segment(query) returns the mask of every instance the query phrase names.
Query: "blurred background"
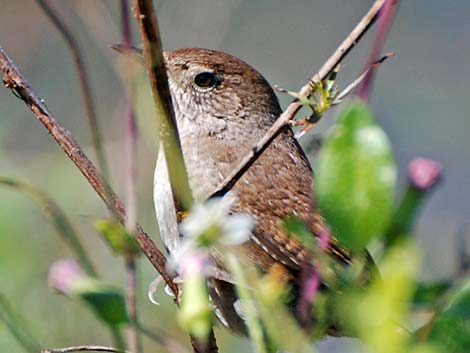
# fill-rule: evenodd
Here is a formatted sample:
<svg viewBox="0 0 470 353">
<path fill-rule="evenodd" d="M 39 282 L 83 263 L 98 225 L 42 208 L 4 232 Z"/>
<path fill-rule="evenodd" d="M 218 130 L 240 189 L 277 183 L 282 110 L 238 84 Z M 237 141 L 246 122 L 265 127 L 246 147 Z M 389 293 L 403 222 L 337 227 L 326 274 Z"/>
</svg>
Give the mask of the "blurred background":
<svg viewBox="0 0 470 353">
<path fill-rule="evenodd" d="M 401 187 L 409 160 L 416 156 L 428 156 L 440 162 L 445 172 L 445 179 L 424 208 L 416 233 L 423 257 L 422 278 L 426 280 L 453 276 L 456 268 L 459 232 L 470 216 L 470 166 L 468 162 L 470 146 L 470 103 L 468 90 L 470 79 L 470 1 L 413 0 L 403 1 L 385 48 L 397 54 L 379 69 L 371 103 L 378 120 L 390 137 L 399 168 Z M 288 2 L 279 0 L 155 0 L 165 49 L 169 50 L 185 47 L 204 47 L 225 51 L 241 58 L 263 73 L 270 83 L 296 91 L 333 51 L 372 4 L 373 0 L 297 0 Z M 71 255 L 36 205 L 29 199 L 13 191 L 0 188 L 0 290 L 22 314 L 44 347 L 56 347 L 83 344 L 108 344 L 110 340 L 108 333 L 85 306 L 55 294 L 47 286 L 47 272 L 51 262 Z M 45 191 L 64 209 L 80 233 L 100 272 L 108 281 L 121 286 L 124 282 L 123 264 L 104 245 L 93 226 L 94 218 L 107 216 L 107 211 L 85 180 L 22 102 L 15 98 L 7 89 L 0 87 L 0 175 L 16 178 L 33 184 Z M 61 37 L 33 0 L 0 0 L 0 44 L 14 60 L 60 122 L 71 131 L 90 156 L 94 159 L 73 61 Z M 105 133 L 106 154 L 111 168 L 111 183 L 119 195 L 124 195 L 125 153 L 124 139 L 125 129 L 121 59 L 109 48 L 110 44 L 120 42 L 119 2 L 115 0 L 84 1 L 76 0 L 60 1 L 49 0 L 77 36 L 90 74 L 100 123 Z M 137 78 L 136 97 L 140 134 L 139 148 L 138 219 L 153 237 L 157 238 L 152 199 L 152 178 L 156 149 L 156 128 L 146 78 L 140 73 Z M 143 323 L 156 330 L 163 328 L 186 340 L 174 321 L 175 307 L 163 293 L 158 296 L 163 305 L 153 306 L 146 298 L 147 285 L 155 276 L 155 271 L 145 259 L 141 259 L 139 299 Z M 371 30 L 344 62 L 338 82 L 344 87 L 358 75 L 368 54 L 373 34 Z M 249 351 L 248 341 L 232 336 L 219 327 L 216 332 L 223 352 Z M 18 353 L 23 351 L 8 331 L 0 324 L 0 352 Z M 328 339 L 320 345 L 322 351 L 351 351 L 352 341 Z M 319 136 L 325 135 L 334 120 L 336 111 L 332 111 L 312 133 Z M 284 108 L 290 100 L 289 96 L 280 96 Z M 134 25 L 134 44 L 139 46 L 137 31 Z M 305 143 L 313 136 L 303 137 Z"/>
</svg>

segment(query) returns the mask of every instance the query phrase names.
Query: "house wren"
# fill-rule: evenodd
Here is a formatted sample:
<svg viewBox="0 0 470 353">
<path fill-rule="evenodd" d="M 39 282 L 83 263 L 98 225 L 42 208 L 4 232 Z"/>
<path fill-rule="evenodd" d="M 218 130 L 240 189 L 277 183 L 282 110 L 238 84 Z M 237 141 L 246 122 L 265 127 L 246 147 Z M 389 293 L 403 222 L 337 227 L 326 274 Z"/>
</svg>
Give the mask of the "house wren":
<svg viewBox="0 0 470 353">
<path fill-rule="evenodd" d="M 271 87 L 261 74 L 240 59 L 221 52 L 203 49 L 182 49 L 165 54 L 170 86 L 179 133 L 190 184 L 196 199 L 202 200 L 210 196 L 224 178 L 263 136 L 282 112 L 277 98 Z M 308 224 L 313 233 L 318 233 L 322 226 L 320 217 L 315 209 L 312 193 L 312 171 L 308 161 L 290 129 L 286 128 L 271 144 L 233 188 L 238 200 L 232 212 L 245 212 L 255 217 L 256 224 L 250 240 L 243 247 L 245 260 L 255 264 L 266 273 L 275 266 L 282 268 L 291 282 L 299 281 L 299 275 L 306 252 L 298 240 L 284 233 L 281 226 L 282 220 L 289 216 L 298 216 Z M 163 153 L 159 153 L 155 175 L 155 205 L 161 236 L 170 252 L 178 246 L 179 236 L 175 231 L 177 222 Z M 211 296 L 224 322 L 235 331 L 241 333 L 245 331 L 244 323 L 236 309 L 236 297 L 231 284 L 220 280 L 211 280 Z"/>
</svg>

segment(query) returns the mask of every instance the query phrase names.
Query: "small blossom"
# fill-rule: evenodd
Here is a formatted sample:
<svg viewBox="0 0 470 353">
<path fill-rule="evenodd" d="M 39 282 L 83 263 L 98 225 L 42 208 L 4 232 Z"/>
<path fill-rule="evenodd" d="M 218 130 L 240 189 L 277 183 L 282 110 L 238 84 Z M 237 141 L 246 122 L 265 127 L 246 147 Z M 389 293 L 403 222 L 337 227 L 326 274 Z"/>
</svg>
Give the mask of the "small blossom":
<svg viewBox="0 0 470 353">
<path fill-rule="evenodd" d="M 207 246 L 214 245 L 218 243 L 225 245 L 238 245 L 248 240 L 250 236 L 254 223 L 253 217 L 246 214 L 237 214 L 233 215 L 229 214 L 230 210 L 237 199 L 229 193 L 221 198 L 214 198 L 202 203 L 197 203 L 193 208 L 189 215 L 181 222 L 180 229 L 183 235 L 188 238 L 197 238 L 199 245 Z"/>
<path fill-rule="evenodd" d="M 440 164 L 430 159 L 422 157 L 418 157 L 411 161 L 408 167 L 408 172 L 409 178 L 411 182 L 417 189 L 422 190 L 428 190 L 438 182 L 442 177 L 442 168 Z"/>
<path fill-rule="evenodd" d="M 167 264 L 168 271 L 176 274 L 178 279 L 185 282 L 185 291 L 191 293 L 192 289 L 186 282 L 198 283 L 192 287 L 201 289 L 201 280 L 205 281 L 205 277 L 213 276 L 216 270 L 209 260 L 210 247 L 219 245 L 226 246 L 240 245 L 249 239 L 254 225 L 254 218 L 246 214 L 229 214 L 236 200 L 230 193 L 223 197 L 210 199 L 202 203 L 196 203 L 188 215 L 180 224 L 179 228 L 183 238 L 179 248 L 172 252 Z M 159 276 L 149 285 L 148 296 L 152 303 L 158 304 L 154 297 L 163 279 Z M 202 328 L 195 331 L 204 331 Z"/>
<path fill-rule="evenodd" d="M 51 265 L 48 275 L 48 282 L 50 287 L 59 291 L 64 294 L 70 294 L 76 282 L 82 279 L 86 276 L 84 272 L 80 266 L 75 260 L 69 259 L 63 259 L 57 261 Z"/>
<path fill-rule="evenodd" d="M 226 246 L 233 246 L 241 244 L 249 239 L 254 225 L 254 220 L 252 216 L 245 214 L 230 214 L 230 211 L 236 200 L 234 196 L 228 194 L 221 198 L 214 198 L 202 203 L 195 204 L 187 217 L 180 223 L 180 230 L 183 235 L 183 240 L 179 248 L 171 254 L 168 265 L 170 271 L 180 273 L 182 263 L 187 257 L 200 256 L 208 257 L 209 250 L 211 246 L 221 245 Z M 209 265 L 206 260 L 204 269 Z"/>
</svg>

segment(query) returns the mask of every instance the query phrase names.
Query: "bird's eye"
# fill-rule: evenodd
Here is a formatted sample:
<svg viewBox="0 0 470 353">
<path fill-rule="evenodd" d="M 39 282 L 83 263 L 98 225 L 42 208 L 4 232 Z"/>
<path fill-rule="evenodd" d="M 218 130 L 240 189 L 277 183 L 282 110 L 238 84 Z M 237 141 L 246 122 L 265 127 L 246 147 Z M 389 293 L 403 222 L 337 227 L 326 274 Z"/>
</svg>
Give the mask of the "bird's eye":
<svg viewBox="0 0 470 353">
<path fill-rule="evenodd" d="M 218 80 L 216 76 L 213 72 L 204 72 L 197 74 L 194 78 L 194 83 L 198 86 L 202 88 L 208 88 L 215 87 L 218 82 Z"/>
</svg>

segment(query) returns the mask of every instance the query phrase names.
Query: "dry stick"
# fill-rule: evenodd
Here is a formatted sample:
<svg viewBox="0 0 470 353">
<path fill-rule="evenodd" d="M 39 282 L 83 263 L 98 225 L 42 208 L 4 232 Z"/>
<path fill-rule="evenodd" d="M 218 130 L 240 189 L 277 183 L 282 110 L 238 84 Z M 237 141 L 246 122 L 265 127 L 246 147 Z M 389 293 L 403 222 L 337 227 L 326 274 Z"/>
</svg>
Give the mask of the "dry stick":
<svg viewBox="0 0 470 353">
<path fill-rule="evenodd" d="M 61 348 L 43 349 L 42 348 L 41 353 L 60 353 L 81 352 L 85 351 L 104 352 L 127 353 L 129 353 L 130 352 L 122 350 L 107 346 L 89 345 L 85 345 L 83 346 L 76 346 Z"/>
<path fill-rule="evenodd" d="M 76 40 L 70 31 L 51 7 L 46 0 L 37 0 L 37 2 L 54 25 L 63 37 L 72 55 L 77 71 L 84 105 L 92 141 L 94 147 L 100 170 L 105 179 L 109 181 L 109 176 L 104 149 L 102 143 L 102 133 L 97 119 L 91 92 L 91 87 L 83 59 Z"/>
<path fill-rule="evenodd" d="M 270 144 L 288 125 L 303 105 L 297 100 L 294 100 L 281 115 L 274 124 L 263 137 L 252 147 L 250 151 L 241 161 L 219 185 L 211 197 L 218 196 L 222 196 L 230 190 L 235 184 L 253 164 Z M 307 97 L 311 95 L 317 84 L 327 77 L 330 73 L 343 59 L 358 42 L 375 21 L 379 12 L 384 4 L 385 0 L 376 0 L 372 6 L 366 14 L 347 37 L 325 63 L 315 75 L 311 77 L 308 83 L 301 88 L 299 94 Z"/>
<path fill-rule="evenodd" d="M 147 70 L 153 96 L 160 139 L 163 146 L 165 156 L 167 161 L 169 176 L 174 196 L 176 199 L 177 206 L 187 209 L 192 205 L 193 198 L 189 183 L 187 171 L 185 166 L 174 114 L 168 82 L 168 78 L 164 61 L 163 53 L 158 24 L 151 0 L 135 0 L 134 4 L 135 12 L 142 38 L 145 65 Z"/>
<path fill-rule="evenodd" d="M 124 225 L 126 221 L 126 210 L 121 200 L 107 184 L 96 168 L 75 140 L 69 131 L 62 126 L 53 116 L 48 109 L 41 98 L 35 93 L 23 77 L 19 70 L 0 46 L 0 67 L 4 74 L 3 81 L 7 88 L 9 88 L 21 99 L 25 102 L 36 117 L 46 128 L 67 155 L 74 163 L 101 198 L 110 210 L 114 209 L 120 222 Z M 136 224 L 136 238 L 141 249 L 155 268 L 162 276 L 174 293 L 178 293 L 178 288 L 166 271 L 165 267 L 166 259 L 162 252 L 159 250 L 153 241 L 144 231 L 140 225 Z M 108 188 L 109 193 L 105 192 Z"/>
</svg>

